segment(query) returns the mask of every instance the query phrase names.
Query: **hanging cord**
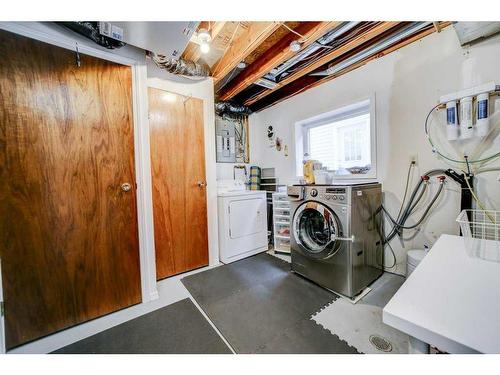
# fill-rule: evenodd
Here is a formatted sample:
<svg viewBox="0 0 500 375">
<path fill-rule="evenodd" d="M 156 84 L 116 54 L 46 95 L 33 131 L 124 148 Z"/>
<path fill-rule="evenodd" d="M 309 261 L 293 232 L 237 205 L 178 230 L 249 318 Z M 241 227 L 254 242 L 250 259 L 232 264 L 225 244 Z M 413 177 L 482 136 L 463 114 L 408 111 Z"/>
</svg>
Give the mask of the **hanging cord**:
<svg viewBox="0 0 500 375">
<path fill-rule="evenodd" d="M 284 21 L 281 25 L 287 29 L 291 32 L 295 34 L 301 38 L 302 39 L 298 41 L 301 43 L 307 42 L 306 41 L 310 38 L 308 38 L 301 34 L 296 31 L 288 26 Z"/>
<path fill-rule="evenodd" d="M 407 196 L 410 178 L 411 172 L 414 165 L 414 164 L 415 163 L 411 162 L 408 168 L 407 176 L 406 181 L 404 194 L 402 202 L 399 210 L 397 216 L 398 220 L 400 217 L 400 215 L 404 206 L 404 202 L 405 202 Z"/>
<path fill-rule="evenodd" d="M 467 166 L 468 172 L 469 173 L 464 173 L 466 172 L 462 171 L 464 174 L 464 178 L 468 188 L 479 207 L 483 210 L 485 214 L 491 222 L 491 223 L 496 224 L 495 220 L 488 211 L 485 207 L 481 200 L 478 198 L 471 186 L 469 181 L 471 173 L 469 165 L 468 158 L 465 154 L 464 159 Z"/>
</svg>

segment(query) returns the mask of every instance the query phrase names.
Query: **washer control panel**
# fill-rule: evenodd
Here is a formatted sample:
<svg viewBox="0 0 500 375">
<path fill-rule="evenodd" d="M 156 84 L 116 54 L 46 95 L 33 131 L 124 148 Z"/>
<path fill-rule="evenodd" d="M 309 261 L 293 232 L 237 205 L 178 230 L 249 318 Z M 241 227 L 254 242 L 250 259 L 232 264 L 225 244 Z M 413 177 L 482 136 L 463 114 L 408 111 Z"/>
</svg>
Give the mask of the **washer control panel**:
<svg viewBox="0 0 500 375">
<path fill-rule="evenodd" d="M 346 190 L 347 189 L 343 188 L 331 187 L 333 188 L 326 188 L 324 192 L 324 194 L 321 194 L 321 198 L 326 200 L 341 203 L 345 203 L 346 201 Z"/>
<path fill-rule="evenodd" d="M 314 198 L 316 200 L 330 201 L 333 203 L 348 204 L 347 189 L 342 187 L 333 187 L 317 186 L 319 187 L 308 188 L 306 191 L 306 197 Z"/>
</svg>

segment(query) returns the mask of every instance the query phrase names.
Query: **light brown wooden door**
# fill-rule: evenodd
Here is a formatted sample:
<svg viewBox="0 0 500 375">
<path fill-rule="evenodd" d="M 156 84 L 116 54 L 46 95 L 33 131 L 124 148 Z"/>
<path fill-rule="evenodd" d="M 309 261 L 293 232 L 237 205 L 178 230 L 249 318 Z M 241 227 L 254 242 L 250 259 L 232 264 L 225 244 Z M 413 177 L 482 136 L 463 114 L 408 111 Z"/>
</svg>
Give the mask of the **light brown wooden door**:
<svg viewBox="0 0 500 375">
<path fill-rule="evenodd" d="M 152 178 L 157 278 L 161 279 L 176 274 L 208 265 L 208 245 L 206 187 L 203 117 L 203 101 L 196 98 L 188 98 L 154 88 L 149 88 L 149 116 Z"/>
<path fill-rule="evenodd" d="M 2 272 L 5 303 L 6 345 L 10 348 L 54 332 L 137 303 L 141 301 L 134 168 L 131 78 L 131 68 L 81 54 L 81 67 L 76 66 L 74 52 L 5 32 L 0 30 L 0 225 Z M 130 183 L 132 188 L 127 193 L 121 189 L 121 183 Z"/>
</svg>

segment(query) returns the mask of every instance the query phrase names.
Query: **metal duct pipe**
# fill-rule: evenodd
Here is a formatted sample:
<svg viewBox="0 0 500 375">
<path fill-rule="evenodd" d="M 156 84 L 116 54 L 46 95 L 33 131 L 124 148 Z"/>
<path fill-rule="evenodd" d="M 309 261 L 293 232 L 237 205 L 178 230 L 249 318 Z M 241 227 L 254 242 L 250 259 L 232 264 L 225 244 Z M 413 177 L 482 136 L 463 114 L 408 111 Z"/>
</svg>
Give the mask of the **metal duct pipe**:
<svg viewBox="0 0 500 375">
<path fill-rule="evenodd" d="M 225 113 L 232 114 L 250 114 L 251 112 L 248 106 L 237 106 L 232 104 L 228 102 L 218 102 L 216 103 L 215 104 L 215 109 L 216 113 L 221 114 Z"/>
<path fill-rule="evenodd" d="M 368 48 L 337 64 L 329 66 L 329 68 L 324 71 L 310 74 L 312 76 L 325 76 L 332 75 L 364 59 L 379 52 L 393 44 L 406 38 L 432 24 L 431 22 L 416 22 L 395 34 Z"/>
<path fill-rule="evenodd" d="M 171 73 L 185 76 L 189 78 L 197 78 L 195 77 L 204 78 L 210 75 L 210 71 L 207 65 L 180 58 L 178 59 L 171 58 L 161 55 L 156 54 L 148 51 L 147 53 L 152 59 L 159 68 L 164 69 Z"/>
<path fill-rule="evenodd" d="M 314 52 L 331 42 L 340 36 L 353 28 L 361 22 L 350 21 L 352 22 L 345 22 L 340 25 L 329 32 L 320 38 L 314 43 L 310 45 L 293 57 L 274 69 L 264 77 L 274 80 L 282 73 L 287 70 L 294 65 L 310 55 Z"/>
<path fill-rule="evenodd" d="M 119 48 L 127 44 L 108 37 L 104 35 L 100 34 L 98 22 L 93 22 L 85 21 L 83 22 L 57 22 L 55 23 L 60 24 L 73 31 L 84 36 L 98 44 L 106 48 L 111 49 Z"/>
</svg>

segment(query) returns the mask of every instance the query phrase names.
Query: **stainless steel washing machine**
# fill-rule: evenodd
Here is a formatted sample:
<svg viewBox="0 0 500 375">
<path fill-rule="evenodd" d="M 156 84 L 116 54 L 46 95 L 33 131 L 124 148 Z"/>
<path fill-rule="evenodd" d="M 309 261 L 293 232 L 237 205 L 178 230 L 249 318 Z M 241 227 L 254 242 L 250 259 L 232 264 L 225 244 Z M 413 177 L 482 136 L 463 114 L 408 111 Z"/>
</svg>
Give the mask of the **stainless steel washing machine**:
<svg viewBox="0 0 500 375">
<path fill-rule="evenodd" d="M 302 185 L 288 186 L 287 192 L 291 205 L 291 262 L 293 271 L 336 293 L 353 298 L 383 273 L 384 255 L 382 237 L 383 230 L 381 216 L 376 213 L 382 202 L 381 184 L 377 183 L 368 184 Z"/>
</svg>

